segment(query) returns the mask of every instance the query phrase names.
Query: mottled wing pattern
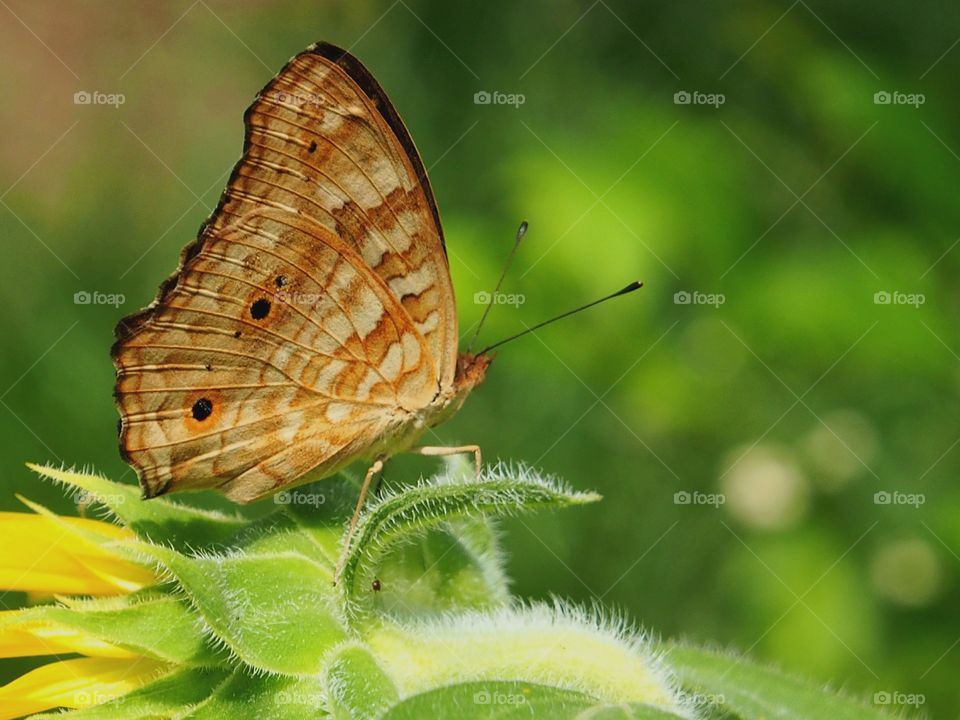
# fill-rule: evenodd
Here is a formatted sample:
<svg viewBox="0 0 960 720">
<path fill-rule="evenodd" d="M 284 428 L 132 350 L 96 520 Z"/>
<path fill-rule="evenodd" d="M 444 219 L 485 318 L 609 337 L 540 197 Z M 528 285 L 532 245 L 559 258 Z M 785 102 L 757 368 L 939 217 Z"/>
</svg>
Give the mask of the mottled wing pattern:
<svg viewBox="0 0 960 720">
<path fill-rule="evenodd" d="M 447 388 L 453 383 L 458 341 L 456 309 L 438 211 L 425 170 L 407 130 L 376 80 L 354 57 L 340 49 L 322 42 L 295 57 L 262 92 L 245 115 L 247 132 L 243 159 L 234 170 L 218 209 L 201 234 L 201 239 L 215 234 L 252 210 L 271 207 L 309 217 L 344 239 L 396 295 L 429 346 L 438 372 L 437 381 Z"/>
<path fill-rule="evenodd" d="M 455 308 L 436 208 L 419 159 L 405 130 L 376 83 L 353 57 L 324 44 L 299 55 L 264 89 L 246 115 L 246 147 L 218 207 L 194 243 L 184 250 L 179 271 L 166 282 L 153 306 L 119 323 L 113 355 L 118 370 L 116 392 L 121 415 L 121 451 L 136 469 L 148 497 L 174 489 L 216 486 L 238 501 L 250 501 L 307 475 L 325 475 L 357 457 L 388 448 L 408 414 L 426 406 L 441 388 L 452 384 L 457 338 Z"/>
</svg>

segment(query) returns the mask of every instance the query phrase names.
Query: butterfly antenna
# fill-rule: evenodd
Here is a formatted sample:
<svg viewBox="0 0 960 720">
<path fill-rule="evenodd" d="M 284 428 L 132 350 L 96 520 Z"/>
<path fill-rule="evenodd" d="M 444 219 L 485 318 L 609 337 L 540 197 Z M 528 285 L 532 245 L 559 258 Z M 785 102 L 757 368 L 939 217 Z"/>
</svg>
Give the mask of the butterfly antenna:
<svg viewBox="0 0 960 720">
<path fill-rule="evenodd" d="M 499 279 L 493 292 L 490 294 L 483 313 L 474 333 L 467 347 L 468 354 L 475 343 L 491 309 L 497 297 L 502 284 L 515 256 L 521 241 L 528 228 L 528 221 L 523 221 L 520 225 L 517 231 L 515 241 L 506 261 Z"/>
<path fill-rule="evenodd" d="M 533 332 L 552 323 L 575 314 L 619 296 L 631 293 L 643 287 L 643 283 L 639 281 L 635 281 L 627 286 L 611 294 L 568 311 L 544 321 L 486 347 L 477 354 L 482 355 L 506 343 Z"/>
</svg>

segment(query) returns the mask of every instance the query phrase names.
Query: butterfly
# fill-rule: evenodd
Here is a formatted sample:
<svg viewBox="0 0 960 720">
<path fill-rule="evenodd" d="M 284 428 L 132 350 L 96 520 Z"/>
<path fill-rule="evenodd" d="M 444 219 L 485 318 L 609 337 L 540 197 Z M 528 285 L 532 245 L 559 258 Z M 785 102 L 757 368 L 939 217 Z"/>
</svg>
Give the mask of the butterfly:
<svg viewBox="0 0 960 720">
<path fill-rule="evenodd" d="M 319 42 L 291 59 L 245 112 L 245 146 L 215 210 L 181 255 L 179 269 L 163 283 L 153 304 L 119 322 L 111 354 L 115 365 L 121 455 L 136 471 L 146 499 L 184 489 L 215 488 L 239 503 L 251 502 L 301 482 L 327 477 L 359 458 L 370 463 L 357 508 L 358 514 L 370 480 L 391 454 L 411 450 L 429 455 L 473 452 L 479 473 L 480 451 L 477 446 L 414 448 L 423 433 L 458 410 L 471 390 L 483 380 L 492 356 L 459 352 L 457 311 L 439 213 L 422 160 L 398 114 L 371 73 L 345 49 Z"/>
</svg>

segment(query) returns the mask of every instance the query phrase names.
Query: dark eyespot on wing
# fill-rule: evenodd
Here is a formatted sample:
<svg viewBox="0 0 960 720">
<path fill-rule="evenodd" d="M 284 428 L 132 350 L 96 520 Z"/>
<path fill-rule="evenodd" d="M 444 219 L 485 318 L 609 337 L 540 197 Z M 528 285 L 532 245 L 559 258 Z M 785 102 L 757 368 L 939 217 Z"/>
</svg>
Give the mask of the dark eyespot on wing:
<svg viewBox="0 0 960 720">
<path fill-rule="evenodd" d="M 213 408 L 212 402 L 207 398 L 201 398 L 196 401 L 192 407 L 192 414 L 194 419 L 201 422 L 211 415 Z"/>
<path fill-rule="evenodd" d="M 260 298 L 252 304 L 250 312 L 254 320 L 261 320 L 266 318 L 270 311 L 271 307 L 271 303 L 265 298 Z"/>
</svg>

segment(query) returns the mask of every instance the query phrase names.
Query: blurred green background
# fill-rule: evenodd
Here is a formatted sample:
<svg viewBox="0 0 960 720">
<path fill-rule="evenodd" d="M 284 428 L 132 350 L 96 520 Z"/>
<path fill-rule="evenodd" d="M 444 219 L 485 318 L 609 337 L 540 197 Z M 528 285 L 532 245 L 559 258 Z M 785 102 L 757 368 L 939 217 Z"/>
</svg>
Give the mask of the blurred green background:
<svg viewBox="0 0 960 720">
<path fill-rule="evenodd" d="M 81 465 L 133 482 L 117 453 L 109 345 L 117 319 L 147 303 L 215 203 L 242 144 L 241 112 L 286 59 L 319 38 L 348 47 L 377 75 L 408 125 L 428 167 L 443 216 L 464 333 L 481 315 L 473 295 L 493 285 L 521 218 L 532 228 L 503 290 L 524 301 L 495 307 L 482 337 L 490 341 L 641 277 L 645 290 L 502 348 L 486 382 L 438 433 L 444 441 L 479 442 L 487 457 L 523 460 L 606 497 L 587 509 L 509 522 L 505 527 L 515 590 L 523 598 L 556 595 L 618 608 L 656 633 L 731 646 L 856 693 L 922 693 L 928 715 L 957 718 L 960 602 L 960 332 L 958 326 L 960 139 L 960 7 L 941 3 L 796 2 L 682 3 L 615 0 L 447 3 L 436 0 L 325 2 L 34 2 L 0 2 L 0 124 L 0 216 L 3 341 L 0 345 L 0 508 L 17 509 L 16 491 L 63 512 L 74 510 L 56 489 L 27 474 L 25 459 Z M 387 471 L 388 482 L 402 482 L 437 466 L 434 461 L 399 459 Z M 120 106 L 74 104 L 80 91 L 124 94 Z M 74 304 L 80 291 L 125 295 L 122 306 Z M 524 95 L 523 105 L 474 103 L 479 91 Z"/>
</svg>

